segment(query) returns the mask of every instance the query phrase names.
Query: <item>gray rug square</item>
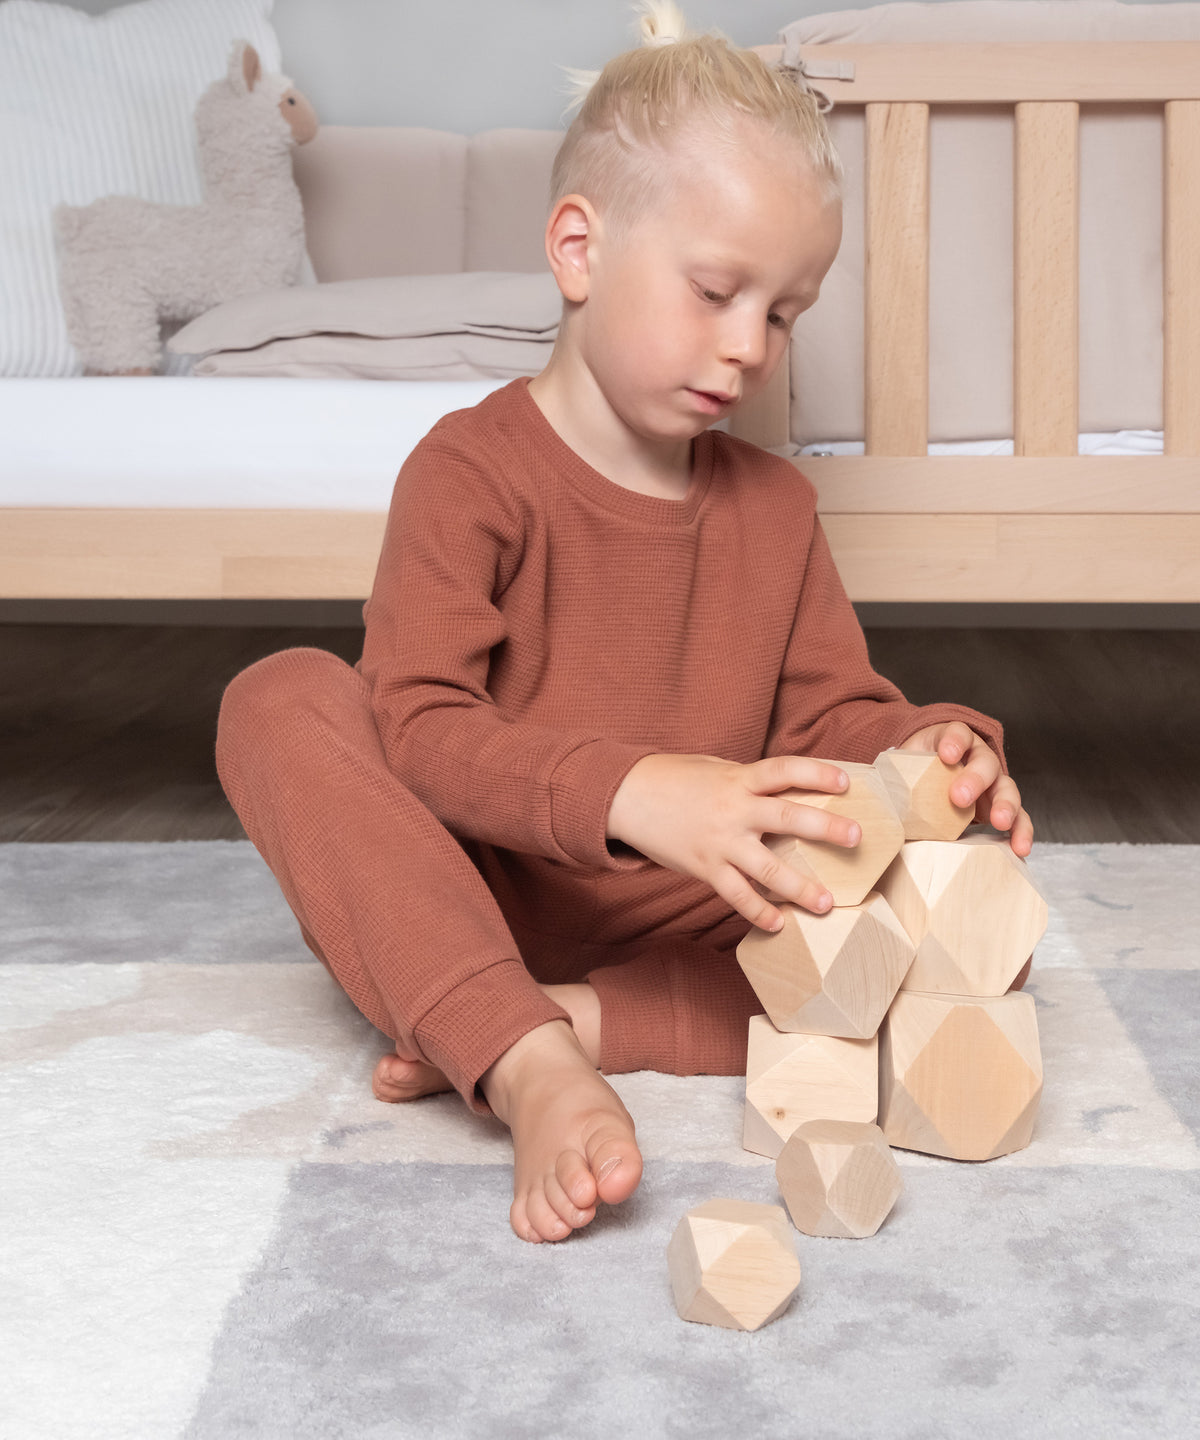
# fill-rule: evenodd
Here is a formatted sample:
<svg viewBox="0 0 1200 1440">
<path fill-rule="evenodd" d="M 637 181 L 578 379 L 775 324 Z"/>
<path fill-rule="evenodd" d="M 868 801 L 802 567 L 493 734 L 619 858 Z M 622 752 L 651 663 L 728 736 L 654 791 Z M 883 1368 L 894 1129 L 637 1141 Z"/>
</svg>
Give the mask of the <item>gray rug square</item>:
<svg viewBox="0 0 1200 1440">
<path fill-rule="evenodd" d="M 1052 911 L 1028 988 L 1036 1003 L 1047 1084 L 1032 1142 L 1024 1151 L 978 1166 L 897 1151 L 906 1190 L 878 1235 L 862 1242 L 795 1238 L 804 1278 L 790 1310 L 748 1335 L 681 1322 L 672 1305 L 663 1251 L 687 1208 L 717 1194 L 777 1203 L 772 1163 L 741 1149 L 742 1080 L 638 1073 L 613 1080 L 635 1117 L 648 1168 L 636 1197 L 561 1246 L 526 1247 L 507 1227 L 511 1151 L 504 1126 L 469 1115 L 455 1095 L 384 1107 L 369 1092 L 370 1071 L 385 1044 L 308 952 L 269 872 L 248 843 L 0 846 L 0 1268 L 0 1436 L 14 1440 L 206 1440 L 210 1437 L 609 1437 L 828 1437 L 1195 1436 L 1200 1397 L 1194 1338 L 1200 1330 L 1200 890 L 1197 846 L 1038 845 L 1030 864 Z"/>
</svg>

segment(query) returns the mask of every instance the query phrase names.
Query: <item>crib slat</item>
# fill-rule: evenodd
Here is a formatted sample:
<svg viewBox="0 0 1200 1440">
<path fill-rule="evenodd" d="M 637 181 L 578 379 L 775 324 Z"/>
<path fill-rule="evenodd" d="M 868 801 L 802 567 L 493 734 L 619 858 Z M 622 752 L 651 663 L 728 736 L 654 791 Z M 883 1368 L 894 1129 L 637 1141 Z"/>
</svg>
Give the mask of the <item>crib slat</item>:
<svg viewBox="0 0 1200 1440">
<path fill-rule="evenodd" d="M 1200 98 L 1200 41 L 1122 41 L 940 42 L 851 44 L 832 41 L 792 47 L 787 57 L 808 59 L 818 71 L 840 61 L 852 66 L 853 78 L 841 79 L 815 75 L 811 82 L 837 106 L 920 101 L 925 103 L 970 105 L 1072 100 L 1088 103 L 1140 103 Z M 753 47 L 771 65 L 784 59 L 784 45 Z"/>
<path fill-rule="evenodd" d="M 1078 105 L 1074 102 L 1028 102 L 1015 106 L 1014 143 L 1014 455 L 1076 455 L 1078 451 Z"/>
<path fill-rule="evenodd" d="M 1164 105 L 1163 300 L 1164 454 L 1200 456 L 1200 241 L 1200 101 L 1172 101 Z"/>
<path fill-rule="evenodd" d="M 928 271 L 929 243 L 929 191 L 928 104 L 866 105 L 865 365 L 864 369 L 865 453 L 889 455 L 923 455 L 927 451 L 929 394 Z"/>
</svg>

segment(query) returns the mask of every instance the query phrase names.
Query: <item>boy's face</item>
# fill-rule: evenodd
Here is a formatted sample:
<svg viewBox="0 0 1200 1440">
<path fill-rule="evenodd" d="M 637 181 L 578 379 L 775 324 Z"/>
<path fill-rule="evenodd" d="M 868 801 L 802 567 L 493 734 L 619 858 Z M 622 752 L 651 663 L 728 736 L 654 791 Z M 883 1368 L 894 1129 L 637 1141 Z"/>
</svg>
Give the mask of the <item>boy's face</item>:
<svg viewBox="0 0 1200 1440">
<path fill-rule="evenodd" d="M 674 161 L 677 180 L 651 212 L 621 235 L 606 239 L 603 224 L 589 249 L 589 280 L 580 339 L 584 359 L 610 407 L 635 432 L 651 441 L 689 439 L 763 389 L 787 349 L 792 324 L 814 301 L 841 242 L 841 202 L 823 202 L 817 181 L 770 135 L 755 130 L 755 141 L 731 156 L 726 148 L 695 146 Z"/>
</svg>

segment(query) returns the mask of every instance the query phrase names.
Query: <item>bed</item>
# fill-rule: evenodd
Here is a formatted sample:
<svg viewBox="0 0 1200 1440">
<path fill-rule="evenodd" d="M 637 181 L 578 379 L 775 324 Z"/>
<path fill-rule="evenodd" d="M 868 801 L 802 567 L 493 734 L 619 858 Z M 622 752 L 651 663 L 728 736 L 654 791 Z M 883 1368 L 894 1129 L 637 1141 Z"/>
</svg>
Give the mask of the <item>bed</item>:
<svg viewBox="0 0 1200 1440">
<path fill-rule="evenodd" d="M 1200 592 L 1200 40 L 1006 43 L 798 44 L 793 36 L 761 53 L 802 63 L 841 113 L 862 113 L 862 327 L 859 434 L 814 433 L 804 409 L 807 330 L 798 325 L 789 368 L 727 428 L 790 458 L 818 489 L 822 519 L 851 598 L 857 601 L 1197 602 Z M 483 397 L 497 381 L 462 381 L 443 391 L 411 382 L 159 378 L 11 380 L 0 386 L 0 598 L 359 599 L 370 592 L 393 477 L 407 451 L 436 415 Z M 1012 431 L 945 439 L 930 432 L 930 112 L 1005 108 L 1013 113 Z M 1163 131 L 1161 411 L 1158 424 L 1079 427 L 1079 105 L 1159 112 Z M 298 170 L 318 279 L 338 278 L 332 227 L 348 224 L 344 194 L 335 220 L 318 216 L 349 147 L 374 158 L 359 177 L 377 217 L 392 132 L 329 128 Z M 522 193 L 535 198 L 547 172 L 554 132 L 525 132 L 536 137 L 522 163 Z M 511 268 L 535 269 L 541 216 L 532 197 L 523 237 L 505 252 Z M 962 8 L 894 5 L 878 11 Z M 843 150 L 849 175 L 859 158 Z M 1187 5 L 1135 8 L 1198 11 Z"/>
</svg>

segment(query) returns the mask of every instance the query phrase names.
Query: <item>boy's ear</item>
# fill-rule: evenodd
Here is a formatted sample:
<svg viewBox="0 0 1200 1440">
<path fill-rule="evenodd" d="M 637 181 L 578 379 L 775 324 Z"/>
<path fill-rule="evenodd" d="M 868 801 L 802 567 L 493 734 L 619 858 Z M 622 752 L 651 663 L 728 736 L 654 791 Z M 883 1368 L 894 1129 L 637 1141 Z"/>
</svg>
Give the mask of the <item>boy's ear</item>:
<svg viewBox="0 0 1200 1440">
<path fill-rule="evenodd" d="M 589 286 L 589 244 L 594 236 L 597 216 L 589 201 L 580 194 L 568 194 L 555 203 L 547 222 L 545 237 L 545 248 L 550 267 L 565 299 L 580 303 L 587 298 Z"/>
</svg>

